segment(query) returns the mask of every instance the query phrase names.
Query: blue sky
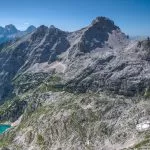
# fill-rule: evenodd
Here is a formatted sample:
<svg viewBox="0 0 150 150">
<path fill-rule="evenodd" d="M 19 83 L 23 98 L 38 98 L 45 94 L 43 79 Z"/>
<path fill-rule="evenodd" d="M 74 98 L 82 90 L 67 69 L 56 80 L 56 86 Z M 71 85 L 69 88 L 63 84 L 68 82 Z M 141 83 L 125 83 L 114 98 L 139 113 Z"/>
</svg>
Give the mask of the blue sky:
<svg viewBox="0 0 150 150">
<path fill-rule="evenodd" d="M 42 24 L 49 26 L 52 24 L 61 29 L 69 31 L 73 31 L 81 28 L 89 24 L 95 17 L 100 16 L 105 16 L 110 18 L 115 21 L 116 24 L 121 28 L 124 33 L 131 35 L 150 35 L 150 0 L 1 0 L 0 5 L 0 25 L 3 26 L 10 23 L 15 24 L 17 28 L 21 29 L 25 29 L 29 25 L 34 24 L 32 25 L 38 26 Z"/>
</svg>

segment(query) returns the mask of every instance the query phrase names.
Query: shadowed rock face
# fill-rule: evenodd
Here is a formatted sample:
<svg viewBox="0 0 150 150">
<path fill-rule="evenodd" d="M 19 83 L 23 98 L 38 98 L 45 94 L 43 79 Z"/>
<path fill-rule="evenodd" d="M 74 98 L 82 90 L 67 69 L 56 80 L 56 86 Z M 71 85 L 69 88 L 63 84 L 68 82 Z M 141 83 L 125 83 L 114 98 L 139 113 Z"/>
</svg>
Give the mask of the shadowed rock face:
<svg viewBox="0 0 150 150">
<path fill-rule="evenodd" d="M 110 36 L 114 32 L 117 34 L 113 36 L 117 36 L 112 39 L 113 41 L 116 37 L 116 40 L 125 43 L 127 39 L 127 38 L 121 31 L 114 23 L 114 22 L 107 18 L 103 17 L 98 17 L 94 20 L 93 20 L 91 24 L 85 28 L 82 29 L 71 34 L 71 39 L 73 38 L 73 40 L 71 40 L 71 46 L 72 45 L 69 52 L 69 56 L 71 57 L 81 55 L 84 53 L 88 53 L 92 51 L 93 50 L 100 48 L 103 48 L 109 45 L 111 48 L 112 41 L 111 41 L 107 43 L 108 40 Z M 119 43 L 115 43 L 117 44 L 116 47 L 119 45 L 122 45 Z M 121 34 L 120 37 L 118 37 L 120 33 Z M 114 42 L 113 44 L 115 44 Z M 70 36 L 69 37 L 70 39 Z"/>
<path fill-rule="evenodd" d="M 87 44 L 86 46 L 88 47 L 84 48 L 88 50 L 86 51 L 89 51 L 96 48 L 100 47 L 101 48 L 103 47 L 106 41 L 108 41 L 109 35 L 110 34 L 112 34 L 112 31 L 115 30 L 120 30 L 119 27 L 116 26 L 113 21 L 110 20 L 104 17 L 98 17 L 94 20 L 93 20 L 91 25 L 84 34 L 83 37 L 83 41 L 86 43 L 87 40 Z"/>
<path fill-rule="evenodd" d="M 41 63 L 46 62 L 50 63 L 56 60 L 58 55 L 65 51 L 66 51 L 69 46 L 69 43 L 66 38 L 68 33 L 67 33 L 56 28 L 49 28 L 45 26 L 40 26 L 34 33 L 16 42 L 9 43 L 1 46 L 1 50 L 0 57 L 1 57 L 0 62 L 1 62 L 0 66 L 1 74 L 0 73 L 1 78 L 0 82 L 3 88 L 1 88 L 1 94 L 0 94 L 2 98 L 8 96 L 8 94 L 12 92 L 12 86 L 11 81 L 18 71 L 21 69 L 20 73 L 24 73 L 21 71 L 24 71 L 34 64 L 37 63 Z"/>
</svg>

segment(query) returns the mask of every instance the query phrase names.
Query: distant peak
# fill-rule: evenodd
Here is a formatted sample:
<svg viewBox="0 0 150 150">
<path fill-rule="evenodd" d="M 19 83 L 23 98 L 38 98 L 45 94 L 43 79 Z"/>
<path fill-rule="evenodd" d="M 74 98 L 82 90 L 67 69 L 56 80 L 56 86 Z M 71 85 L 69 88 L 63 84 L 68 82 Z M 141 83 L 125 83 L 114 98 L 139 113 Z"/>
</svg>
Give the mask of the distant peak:
<svg viewBox="0 0 150 150">
<path fill-rule="evenodd" d="M 44 25 L 42 25 L 37 28 L 36 33 L 42 33 L 43 31 L 43 33 L 47 31 L 48 31 L 48 27 Z"/>
<path fill-rule="evenodd" d="M 44 25 L 42 25 L 38 27 L 34 33 L 35 34 L 44 34 L 48 31 L 48 27 Z"/>
<path fill-rule="evenodd" d="M 17 28 L 12 24 L 8 24 L 10 25 L 6 25 L 5 28 L 5 29 L 10 30 L 10 29 L 13 30 L 17 30 Z"/>
<path fill-rule="evenodd" d="M 37 28 L 39 30 L 48 29 L 48 27 L 44 25 L 42 25 Z"/>
<path fill-rule="evenodd" d="M 31 25 L 26 29 L 33 28 L 35 29 L 36 27 L 32 25 Z"/>
<path fill-rule="evenodd" d="M 53 25 L 52 24 L 49 28 L 49 32 L 52 32 L 63 31 L 57 28 Z"/>
<path fill-rule="evenodd" d="M 55 29 L 56 28 L 53 24 L 52 26 L 51 24 L 50 29 Z"/>
<path fill-rule="evenodd" d="M 118 29 L 120 28 L 113 23 L 115 22 L 110 19 L 106 17 L 100 16 L 101 17 L 97 17 L 92 21 L 92 25 L 97 25 L 105 27 L 107 26 L 108 27 L 115 27 L 113 28 Z"/>
<path fill-rule="evenodd" d="M 100 16 L 96 17 L 92 22 L 92 24 L 94 24 L 100 22 L 111 22 L 109 21 L 113 22 L 113 21 L 106 17 Z"/>
</svg>

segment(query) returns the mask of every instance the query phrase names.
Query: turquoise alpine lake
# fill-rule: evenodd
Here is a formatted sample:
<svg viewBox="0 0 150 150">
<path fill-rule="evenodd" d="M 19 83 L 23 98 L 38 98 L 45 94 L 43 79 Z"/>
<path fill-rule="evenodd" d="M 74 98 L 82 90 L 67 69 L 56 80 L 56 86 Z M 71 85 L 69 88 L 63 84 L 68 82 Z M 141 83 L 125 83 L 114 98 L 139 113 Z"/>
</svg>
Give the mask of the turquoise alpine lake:
<svg viewBox="0 0 150 150">
<path fill-rule="evenodd" d="M 12 126 L 8 125 L 0 124 L 0 134 L 4 133 L 7 129 L 11 127 Z"/>
</svg>

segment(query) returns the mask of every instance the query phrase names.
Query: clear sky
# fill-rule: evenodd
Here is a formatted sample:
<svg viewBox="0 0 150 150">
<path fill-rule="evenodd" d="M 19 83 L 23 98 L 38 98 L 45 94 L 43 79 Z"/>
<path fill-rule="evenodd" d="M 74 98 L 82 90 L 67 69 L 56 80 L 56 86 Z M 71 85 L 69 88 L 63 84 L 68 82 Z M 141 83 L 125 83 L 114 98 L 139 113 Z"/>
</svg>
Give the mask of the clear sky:
<svg viewBox="0 0 150 150">
<path fill-rule="evenodd" d="M 131 35 L 150 35 L 150 0 L 1 0 L 0 5 L 0 26 L 4 26 L 11 23 L 15 25 L 18 29 L 25 29 L 29 25 L 34 24 L 32 25 L 38 26 L 42 24 L 49 26 L 52 24 L 61 29 L 69 31 L 73 31 L 85 26 L 89 24 L 95 17 L 100 16 L 105 16 L 110 18 L 115 21 L 116 24 L 121 28 L 124 33 Z"/>
</svg>

